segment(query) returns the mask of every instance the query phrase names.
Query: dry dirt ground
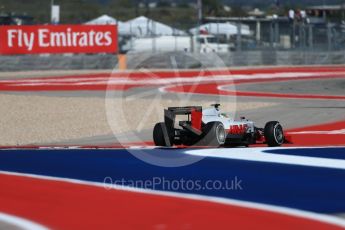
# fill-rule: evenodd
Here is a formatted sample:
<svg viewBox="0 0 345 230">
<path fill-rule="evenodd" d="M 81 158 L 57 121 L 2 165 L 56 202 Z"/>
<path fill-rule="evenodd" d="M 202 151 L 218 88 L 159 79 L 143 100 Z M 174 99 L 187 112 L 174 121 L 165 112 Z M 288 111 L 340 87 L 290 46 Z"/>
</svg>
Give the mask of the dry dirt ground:
<svg viewBox="0 0 345 230">
<path fill-rule="evenodd" d="M 156 122 L 162 119 L 163 115 L 163 109 L 147 111 L 147 105 L 151 103 L 151 99 L 142 98 L 127 102 L 119 98 L 108 99 L 101 97 L 70 97 L 27 95 L 22 95 L 0 94 L 0 115 L 1 119 L 0 134 L 0 145 L 17 145 L 40 144 L 68 141 L 69 140 L 104 135 L 111 133 L 118 134 L 130 131 L 134 129 L 139 131 L 152 128 Z M 236 110 L 241 111 L 248 109 L 257 109 L 274 105 L 274 103 L 231 103 L 224 104 L 224 108 L 230 111 Z M 176 105 L 176 102 L 168 99 L 163 99 L 156 103 L 158 108 L 163 108 Z M 106 100 L 110 100 L 117 107 L 112 111 L 108 111 L 109 115 L 107 117 L 107 105 Z M 208 105 L 213 102 L 206 100 L 200 105 Z M 189 101 L 188 104 L 193 104 L 193 101 Z M 195 102 L 195 104 L 200 104 L 200 102 Z"/>
</svg>

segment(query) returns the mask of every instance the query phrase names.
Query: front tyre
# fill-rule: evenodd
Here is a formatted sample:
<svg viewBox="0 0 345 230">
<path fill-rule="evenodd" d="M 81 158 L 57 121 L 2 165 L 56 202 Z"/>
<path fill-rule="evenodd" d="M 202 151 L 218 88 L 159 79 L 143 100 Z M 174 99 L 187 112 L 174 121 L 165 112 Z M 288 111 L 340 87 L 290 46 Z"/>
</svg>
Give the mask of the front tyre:
<svg viewBox="0 0 345 230">
<path fill-rule="evenodd" d="M 284 134 L 283 129 L 281 125 L 278 121 L 271 121 L 267 123 L 266 124 L 264 130 L 264 134 L 266 141 L 267 145 L 270 147 L 274 147 L 281 146 L 284 142 Z"/>
</svg>

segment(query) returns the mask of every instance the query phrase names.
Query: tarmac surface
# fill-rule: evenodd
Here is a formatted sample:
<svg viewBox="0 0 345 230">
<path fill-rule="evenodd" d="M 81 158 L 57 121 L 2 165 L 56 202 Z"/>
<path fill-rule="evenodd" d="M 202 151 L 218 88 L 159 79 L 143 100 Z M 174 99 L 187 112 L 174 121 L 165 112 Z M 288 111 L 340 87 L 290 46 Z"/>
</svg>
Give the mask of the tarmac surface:
<svg viewBox="0 0 345 230">
<path fill-rule="evenodd" d="M 169 101 L 171 106 L 177 104 L 196 105 L 215 102 L 226 103 L 236 103 L 240 105 L 250 104 L 239 111 L 232 107 L 230 111 L 223 111 L 232 113 L 238 118 L 243 116 L 256 122 L 257 126 L 264 126 L 267 121 L 274 120 L 279 120 L 285 129 L 288 129 L 336 121 L 345 119 L 345 100 L 312 99 L 308 98 L 289 98 L 249 96 L 235 96 L 203 94 L 194 94 L 186 93 L 178 96 L 173 92 L 159 90 L 160 85 L 154 86 L 143 85 L 130 88 L 124 91 L 114 91 L 111 95 L 112 99 L 116 99 L 123 102 L 120 109 L 126 110 L 126 104 L 136 107 L 136 103 L 140 103 L 141 99 L 145 100 L 148 108 L 152 104 L 163 112 L 163 104 L 159 109 L 160 101 L 153 103 L 153 99 L 158 98 L 163 101 Z M 276 82 L 266 82 L 238 84 L 229 88 L 237 91 L 248 92 L 279 93 L 289 95 L 293 95 L 297 94 L 302 95 L 345 95 L 345 78 L 339 78 L 339 73 L 337 78 L 329 77 L 325 79 L 288 79 Z M 3 91 L 0 93 L 4 95 L 39 96 L 44 96 L 49 102 L 49 97 L 71 99 L 75 98 L 90 99 L 106 99 L 107 95 L 106 91 L 102 90 L 33 90 Z M 51 141 L 44 143 L 31 143 L 34 144 L 74 144 L 78 145 L 119 144 L 116 138 L 128 137 L 126 132 L 121 134 L 117 133 L 115 138 L 114 132 L 106 133 L 79 138 L 70 138 L 67 140 Z M 29 79 L 35 76 L 41 79 L 63 75 L 61 71 L 53 72 L 13 73 L 1 73 L 1 79 L 9 79 L 15 76 L 15 79 Z M 138 131 L 134 127 L 136 138 L 127 142 L 146 141 L 152 141 L 152 128 L 147 126 Z M 84 76 L 88 71 L 73 71 L 66 72 L 67 76 Z M 102 74 L 109 77 L 110 70 L 103 71 L 94 71 L 89 74 Z M 139 109 L 132 112 L 133 114 L 144 113 L 142 103 Z M 224 90 L 228 89 L 225 85 Z M 131 100 L 127 101 L 129 97 Z"/>
<path fill-rule="evenodd" d="M 267 121 L 276 120 L 280 121 L 285 129 L 289 129 L 337 121 L 345 119 L 345 100 L 291 99 L 284 98 L 246 97 L 236 97 L 236 103 L 243 104 L 249 103 L 256 104 L 268 103 L 272 105 L 239 111 L 235 113 L 237 118 L 244 116 L 249 119 L 255 121 L 258 127 L 263 127 Z M 314 94 L 345 95 L 344 82 L 344 80 L 334 79 L 328 79 L 326 80 L 301 81 L 251 84 L 247 84 L 236 86 L 236 89 L 242 91 L 269 92 L 282 92 L 288 94 Z M 61 144 L 114 144 L 118 143 L 112 133 L 107 135 L 98 136 L 81 139 L 70 140 Z M 232 96 L 222 96 L 200 95 L 191 95 L 189 99 L 195 102 L 200 101 L 201 105 L 204 101 L 225 102 L 234 100 Z M 124 94 L 118 95 L 118 98 L 138 95 L 138 97 L 146 91 L 152 90 L 152 88 L 136 88 L 130 90 Z M 142 140 L 152 140 L 152 129 L 146 129 L 135 134 Z M 75 92 L 67 95 L 81 97 L 100 97 L 105 96 L 98 92 L 91 93 L 79 92 Z M 161 95 L 162 99 L 167 99 L 174 100 L 175 96 L 173 93 L 163 93 L 158 91 L 147 98 L 154 98 L 157 94 Z M 115 136 L 129 136 L 125 133 Z M 58 93 L 54 92 L 54 95 L 58 97 Z M 138 141 L 138 139 L 128 141 Z M 235 111 L 223 111 L 226 112 L 233 112 Z"/>
<path fill-rule="evenodd" d="M 306 80 L 295 81 L 266 83 L 246 84 L 240 85 L 236 87 L 237 90 L 242 91 L 252 91 L 269 92 L 289 94 L 304 94 L 337 95 L 344 95 L 345 91 L 345 79 L 329 79 L 325 80 L 315 79 L 313 80 Z"/>
</svg>

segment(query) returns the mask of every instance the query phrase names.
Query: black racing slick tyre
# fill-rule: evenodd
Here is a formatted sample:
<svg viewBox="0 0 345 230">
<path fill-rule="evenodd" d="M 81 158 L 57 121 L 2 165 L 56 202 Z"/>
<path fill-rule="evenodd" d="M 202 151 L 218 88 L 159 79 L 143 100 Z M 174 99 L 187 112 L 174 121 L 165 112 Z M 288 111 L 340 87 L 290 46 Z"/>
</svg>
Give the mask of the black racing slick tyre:
<svg viewBox="0 0 345 230">
<path fill-rule="evenodd" d="M 208 123 L 204 126 L 203 131 L 204 135 L 202 141 L 205 146 L 220 147 L 218 146 L 224 145 L 226 139 L 226 135 L 224 125 L 220 122 L 212 122 Z"/>
<path fill-rule="evenodd" d="M 161 122 L 163 123 L 158 123 L 154 126 L 153 135 L 153 139 L 156 146 L 169 147 L 173 146 L 172 145 L 171 138 L 170 139 L 168 132 L 167 134 L 167 129 L 165 123 Z M 167 136 L 164 135 L 165 132 Z M 166 143 L 169 142 L 171 143 Z"/>
<path fill-rule="evenodd" d="M 267 145 L 270 147 L 274 147 L 281 146 L 284 142 L 284 134 L 283 129 L 281 125 L 278 121 L 271 121 L 267 123 L 266 124 L 264 130 L 264 134 L 266 141 Z"/>
</svg>

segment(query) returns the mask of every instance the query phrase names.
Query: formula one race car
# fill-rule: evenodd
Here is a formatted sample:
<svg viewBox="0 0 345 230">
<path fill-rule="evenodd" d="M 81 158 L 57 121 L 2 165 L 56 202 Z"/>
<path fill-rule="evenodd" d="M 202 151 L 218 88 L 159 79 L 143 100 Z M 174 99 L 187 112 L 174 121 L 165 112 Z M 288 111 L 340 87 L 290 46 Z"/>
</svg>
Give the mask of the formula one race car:
<svg viewBox="0 0 345 230">
<path fill-rule="evenodd" d="M 267 122 L 264 128 L 259 128 L 255 127 L 254 122 L 246 119 L 243 117 L 239 120 L 235 120 L 231 118 L 226 114 L 220 112 L 219 108 L 220 104 L 213 104 L 211 108 L 205 109 L 203 110 L 201 106 L 177 107 L 170 107 L 164 110 L 164 122 L 156 124 L 153 131 L 153 138 L 156 146 L 164 146 L 169 147 L 173 145 L 183 145 L 190 146 L 194 145 L 199 146 L 211 146 L 215 147 L 224 146 L 246 146 L 258 143 L 264 143 L 271 147 L 280 146 L 284 143 L 285 139 L 283 129 L 281 125 L 278 121 L 273 121 Z M 187 120 L 178 121 L 178 126 L 175 126 L 176 115 L 187 115 Z"/>
</svg>

